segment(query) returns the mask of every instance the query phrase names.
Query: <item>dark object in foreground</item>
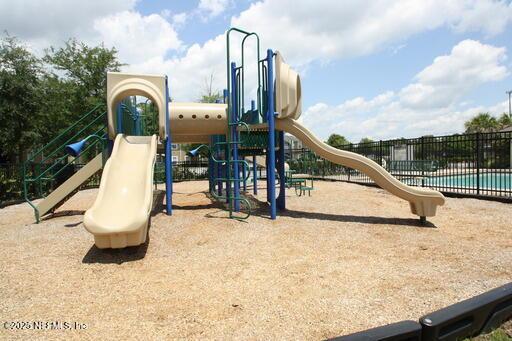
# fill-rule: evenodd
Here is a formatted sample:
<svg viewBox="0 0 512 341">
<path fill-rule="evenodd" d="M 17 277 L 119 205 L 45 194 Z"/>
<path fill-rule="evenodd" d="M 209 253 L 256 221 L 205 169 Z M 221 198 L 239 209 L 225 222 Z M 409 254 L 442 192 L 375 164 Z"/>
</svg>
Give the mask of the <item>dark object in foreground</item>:
<svg viewBox="0 0 512 341">
<path fill-rule="evenodd" d="M 407 320 L 367 330 L 344 336 L 329 339 L 329 341 L 366 341 L 381 340 L 412 341 L 421 340 L 421 326 L 418 322 Z"/>
<path fill-rule="evenodd" d="M 447 307 L 424 316 L 420 320 L 422 327 L 422 340 L 452 340 L 465 338 L 475 336 L 482 333 L 487 333 L 496 328 L 512 317 L 512 282 L 505 285 L 482 294 Z"/>
</svg>

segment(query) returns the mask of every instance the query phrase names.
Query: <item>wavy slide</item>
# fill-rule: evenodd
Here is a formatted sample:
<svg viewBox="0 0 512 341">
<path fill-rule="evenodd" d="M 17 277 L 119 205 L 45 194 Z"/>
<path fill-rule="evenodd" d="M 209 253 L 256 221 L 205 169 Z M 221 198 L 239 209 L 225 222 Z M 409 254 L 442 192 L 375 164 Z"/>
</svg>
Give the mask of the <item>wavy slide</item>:
<svg viewBox="0 0 512 341">
<path fill-rule="evenodd" d="M 146 240 L 147 231 L 153 200 L 153 174 L 157 145 L 157 136 L 127 136 L 120 134 L 116 138 L 111 156 L 105 164 L 97 197 L 92 207 L 86 211 L 84 218 L 84 227 L 95 236 L 95 243 L 98 248 L 121 248 L 143 244 Z"/>
<path fill-rule="evenodd" d="M 299 139 L 314 152 L 320 156 L 334 163 L 355 169 L 367 175 L 379 186 L 392 194 L 405 200 L 410 202 L 411 212 L 421 217 L 428 217 L 435 216 L 437 206 L 443 205 L 445 201 L 444 196 L 439 192 L 429 189 L 408 186 L 395 178 L 377 163 L 365 157 L 358 154 L 334 148 L 324 143 L 315 136 L 307 129 L 292 119 L 275 119 L 276 129 L 290 133 Z"/>
</svg>

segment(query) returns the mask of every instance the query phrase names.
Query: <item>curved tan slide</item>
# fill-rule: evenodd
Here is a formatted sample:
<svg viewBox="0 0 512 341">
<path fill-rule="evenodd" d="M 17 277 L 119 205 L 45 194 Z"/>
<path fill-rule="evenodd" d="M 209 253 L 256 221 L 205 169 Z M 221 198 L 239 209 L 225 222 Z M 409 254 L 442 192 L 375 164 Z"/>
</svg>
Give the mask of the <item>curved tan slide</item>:
<svg viewBox="0 0 512 341">
<path fill-rule="evenodd" d="M 127 136 L 120 134 L 116 137 L 111 156 L 105 164 L 97 197 L 92 207 L 86 211 L 84 218 L 84 225 L 87 230 L 94 235 L 95 243 L 98 248 L 120 248 L 142 244 L 146 241 L 147 229 L 152 208 L 152 195 L 153 173 L 156 154 L 157 142 L 156 135 L 150 136 Z"/>
<path fill-rule="evenodd" d="M 445 201 L 444 196 L 439 192 L 429 189 L 408 186 L 395 178 L 377 163 L 361 155 L 354 153 L 337 149 L 324 143 L 315 136 L 307 129 L 294 120 L 289 118 L 275 120 L 276 129 L 290 133 L 299 139 L 313 151 L 320 156 L 332 162 L 358 170 L 366 174 L 378 185 L 392 194 L 410 202 L 411 212 L 421 217 L 426 217 L 435 216 L 437 206 L 443 205 Z"/>
</svg>

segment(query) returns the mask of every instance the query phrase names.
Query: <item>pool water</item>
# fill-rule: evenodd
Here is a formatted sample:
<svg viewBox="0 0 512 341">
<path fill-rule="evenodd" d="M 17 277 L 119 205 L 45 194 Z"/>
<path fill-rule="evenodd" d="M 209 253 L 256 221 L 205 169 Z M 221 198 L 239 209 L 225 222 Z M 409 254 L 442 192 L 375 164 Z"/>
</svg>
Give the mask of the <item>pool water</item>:
<svg viewBox="0 0 512 341">
<path fill-rule="evenodd" d="M 437 177 L 432 177 L 425 180 L 425 185 L 428 186 L 451 187 L 460 187 L 477 188 L 477 174 L 466 174 L 464 175 L 456 175 Z M 512 173 L 483 173 L 479 175 L 479 184 L 480 188 L 504 190 L 512 190 Z"/>
</svg>

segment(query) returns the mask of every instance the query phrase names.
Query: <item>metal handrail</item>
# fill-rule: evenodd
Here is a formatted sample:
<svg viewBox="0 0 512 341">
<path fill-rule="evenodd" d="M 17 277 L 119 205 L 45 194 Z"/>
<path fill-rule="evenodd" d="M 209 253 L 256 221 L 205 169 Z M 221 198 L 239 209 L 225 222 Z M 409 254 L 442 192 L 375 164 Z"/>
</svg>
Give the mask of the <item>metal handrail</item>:
<svg viewBox="0 0 512 341">
<path fill-rule="evenodd" d="M 88 117 L 93 113 L 97 111 L 97 109 L 101 107 L 101 105 L 99 104 L 95 106 L 95 107 L 85 114 L 77 121 L 73 124 L 67 128 L 56 137 L 49 142 L 44 146 L 35 152 L 31 153 L 27 161 L 29 161 L 37 155 L 47 148 L 72 129 Z M 100 116 L 104 114 L 103 112 Z"/>
<path fill-rule="evenodd" d="M 98 116 L 92 121 L 84 127 L 81 130 L 71 137 L 65 142 L 58 147 L 52 152 L 39 162 L 39 163 L 43 163 L 47 160 L 54 155 L 64 147 L 71 142 L 75 141 L 78 137 L 80 135 L 87 129 L 99 122 L 97 122 L 100 118 L 104 118 L 102 116 L 106 114 L 106 112 L 103 112 L 102 114 Z M 34 160 L 27 160 L 27 162 L 32 161 Z"/>
<path fill-rule="evenodd" d="M 49 170 L 53 169 L 56 165 L 58 165 L 61 160 L 68 156 L 69 155 L 65 155 L 61 157 L 48 168 L 46 169 L 34 179 L 29 179 L 26 181 L 33 182 L 34 182 L 40 179 L 43 179 L 41 177 L 46 174 Z M 85 150 L 83 150 L 81 154 L 85 153 L 86 152 L 93 146 L 98 145 L 96 144 L 100 142 L 97 139 L 96 142 L 91 143 L 87 146 Z M 94 133 L 94 135 L 100 133 L 105 130 L 107 126 L 105 124 L 103 127 Z M 70 161 L 68 163 L 69 165 L 78 159 L 79 155 L 75 157 Z M 53 177 L 57 176 L 64 168 L 53 174 Z"/>
<path fill-rule="evenodd" d="M 34 183 L 39 181 L 41 185 L 42 176 L 46 174 L 49 170 L 54 168 L 58 163 L 60 161 L 66 157 L 66 156 L 61 157 L 54 163 L 35 178 L 27 178 L 27 165 L 32 162 L 33 164 L 33 160 L 27 160 L 23 165 L 23 185 L 24 199 L 34 210 L 35 217 L 38 224 L 40 220 L 39 210 L 32 202 L 28 197 L 28 189 L 27 187 L 28 183 Z M 98 141 L 89 144 L 83 152 L 87 152 L 91 148 L 97 145 Z M 54 180 L 55 176 L 59 175 L 65 168 L 64 166 L 63 168 L 52 175 L 53 179 L 49 178 L 48 180 Z M 95 134 L 99 133 L 105 130 L 106 124 L 102 128 L 98 130 Z M 68 165 L 76 161 L 78 156 L 71 160 Z M 79 133 L 74 135 L 76 136 L 80 133 L 86 128 L 83 128 Z M 62 146 L 52 153 L 53 154 L 62 147 Z M 72 127 L 76 126 L 76 122 L 73 126 Z M 43 150 L 42 148 L 38 153 Z M 88 127 L 92 124 L 90 124 L 86 127 Z M 68 132 L 71 129 L 67 129 Z M 94 123 L 97 118 L 95 118 Z M 52 140 L 55 141 L 56 139 Z"/>
</svg>

